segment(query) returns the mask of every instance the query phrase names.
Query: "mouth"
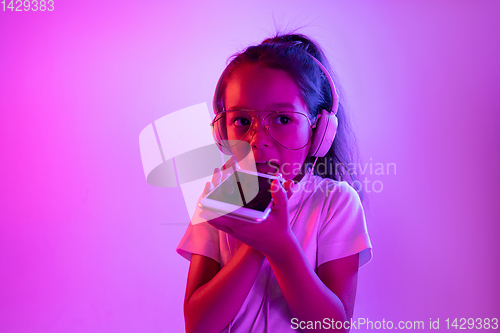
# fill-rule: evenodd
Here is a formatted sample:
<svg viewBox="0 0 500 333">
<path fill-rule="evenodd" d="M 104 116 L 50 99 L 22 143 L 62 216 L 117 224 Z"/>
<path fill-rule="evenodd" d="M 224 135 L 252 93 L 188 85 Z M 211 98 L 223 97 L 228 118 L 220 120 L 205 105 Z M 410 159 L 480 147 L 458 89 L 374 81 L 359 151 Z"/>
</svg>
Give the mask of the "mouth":
<svg viewBox="0 0 500 333">
<path fill-rule="evenodd" d="M 267 161 L 256 161 L 256 169 L 259 173 L 270 174 L 275 174 L 277 173 L 279 169 L 279 165 L 273 162 Z"/>
</svg>

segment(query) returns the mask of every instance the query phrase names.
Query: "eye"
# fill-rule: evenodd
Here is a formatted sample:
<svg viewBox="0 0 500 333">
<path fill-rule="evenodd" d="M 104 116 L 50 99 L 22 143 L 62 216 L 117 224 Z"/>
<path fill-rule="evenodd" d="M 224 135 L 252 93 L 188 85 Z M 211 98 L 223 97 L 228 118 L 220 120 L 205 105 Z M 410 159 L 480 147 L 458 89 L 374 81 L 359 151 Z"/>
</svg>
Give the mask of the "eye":
<svg viewBox="0 0 500 333">
<path fill-rule="evenodd" d="M 238 118 L 234 118 L 231 123 L 235 125 L 236 127 L 240 127 L 249 126 L 251 122 L 249 119 L 242 117 L 236 117 Z"/>
<path fill-rule="evenodd" d="M 279 115 L 274 119 L 273 123 L 281 125 L 285 125 L 291 122 L 292 121 L 291 117 L 290 117 L 286 115 Z"/>
</svg>

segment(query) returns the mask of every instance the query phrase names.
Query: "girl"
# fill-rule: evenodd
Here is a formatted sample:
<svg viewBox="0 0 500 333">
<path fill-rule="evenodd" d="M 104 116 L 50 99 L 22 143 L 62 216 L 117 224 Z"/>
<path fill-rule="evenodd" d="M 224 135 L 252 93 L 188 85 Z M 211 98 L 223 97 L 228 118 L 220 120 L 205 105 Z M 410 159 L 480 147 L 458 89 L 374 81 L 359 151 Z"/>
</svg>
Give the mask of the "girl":
<svg viewBox="0 0 500 333">
<path fill-rule="evenodd" d="M 200 213 L 209 223 L 191 224 L 177 249 L 178 253 L 190 260 L 184 308 L 187 332 L 293 332 L 300 330 L 311 332 L 334 328 L 347 331 L 353 314 L 358 268 L 371 260 L 371 249 L 361 200 L 363 191 L 352 188 L 357 181 L 355 167 L 356 149 L 343 104 L 339 99 L 328 69 L 329 65 L 319 46 L 303 35 L 291 34 L 271 38 L 236 55 L 222 74 L 215 92 L 213 125 L 217 142 L 224 151 L 234 155 L 222 169 L 237 166 L 270 174 L 281 173 L 286 181 L 283 187 L 277 180 L 272 183 L 273 208 L 268 218 L 260 224 L 251 224 L 225 216 L 215 217 L 206 212 Z M 222 180 L 224 172 L 217 168 L 211 182 L 207 184 L 203 196 Z M 252 167 L 244 157 L 252 151 L 255 163 Z"/>
</svg>

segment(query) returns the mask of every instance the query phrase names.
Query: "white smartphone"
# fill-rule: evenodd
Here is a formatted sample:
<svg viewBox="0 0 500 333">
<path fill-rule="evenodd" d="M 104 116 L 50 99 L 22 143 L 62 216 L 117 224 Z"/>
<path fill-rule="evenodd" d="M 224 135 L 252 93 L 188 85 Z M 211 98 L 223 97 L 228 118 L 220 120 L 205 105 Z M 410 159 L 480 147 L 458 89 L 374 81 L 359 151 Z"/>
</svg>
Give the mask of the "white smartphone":
<svg viewBox="0 0 500 333">
<path fill-rule="evenodd" d="M 278 177 L 270 175 L 239 169 L 231 174 L 203 198 L 199 202 L 200 207 L 204 209 L 209 209 L 245 221 L 255 223 L 259 223 L 265 220 L 268 216 L 271 210 L 272 205 L 271 184 L 274 179 L 281 179 Z"/>
</svg>

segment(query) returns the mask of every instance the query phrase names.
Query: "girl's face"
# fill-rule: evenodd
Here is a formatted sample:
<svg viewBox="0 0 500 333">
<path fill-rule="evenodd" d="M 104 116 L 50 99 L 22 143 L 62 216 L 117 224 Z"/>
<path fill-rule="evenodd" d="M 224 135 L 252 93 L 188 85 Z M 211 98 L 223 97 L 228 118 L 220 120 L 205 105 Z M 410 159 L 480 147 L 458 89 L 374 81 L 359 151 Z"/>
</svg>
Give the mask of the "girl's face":
<svg viewBox="0 0 500 333">
<path fill-rule="evenodd" d="M 225 92 L 225 107 L 226 111 L 243 110 L 253 110 L 246 113 L 254 119 L 249 130 L 242 140 L 250 145 L 238 144 L 232 148 L 233 154 L 242 168 L 269 174 L 280 172 L 286 180 L 296 178 L 300 174 L 311 145 L 310 140 L 312 132 L 309 121 L 310 115 L 300 93 L 299 89 L 289 74 L 281 70 L 250 64 L 237 69 L 228 80 Z M 265 120 L 267 125 L 272 124 L 278 128 L 282 125 L 288 126 L 285 135 L 280 137 L 281 143 L 286 142 L 285 146 L 298 142 L 302 142 L 306 145 L 300 149 L 294 150 L 286 148 L 270 136 L 264 125 L 264 119 L 268 114 L 272 115 Z M 244 125 L 248 127 L 250 123 L 247 117 L 238 119 L 227 116 L 226 122 L 228 139 L 230 140 L 236 136 L 235 132 Z M 274 113 L 264 111 L 289 111 L 298 112 L 297 116 L 303 120 L 300 127 L 290 127 L 294 121 L 286 117 L 276 118 Z M 251 148 L 256 166 L 247 164 L 253 164 L 252 158 L 246 158 Z"/>
</svg>

